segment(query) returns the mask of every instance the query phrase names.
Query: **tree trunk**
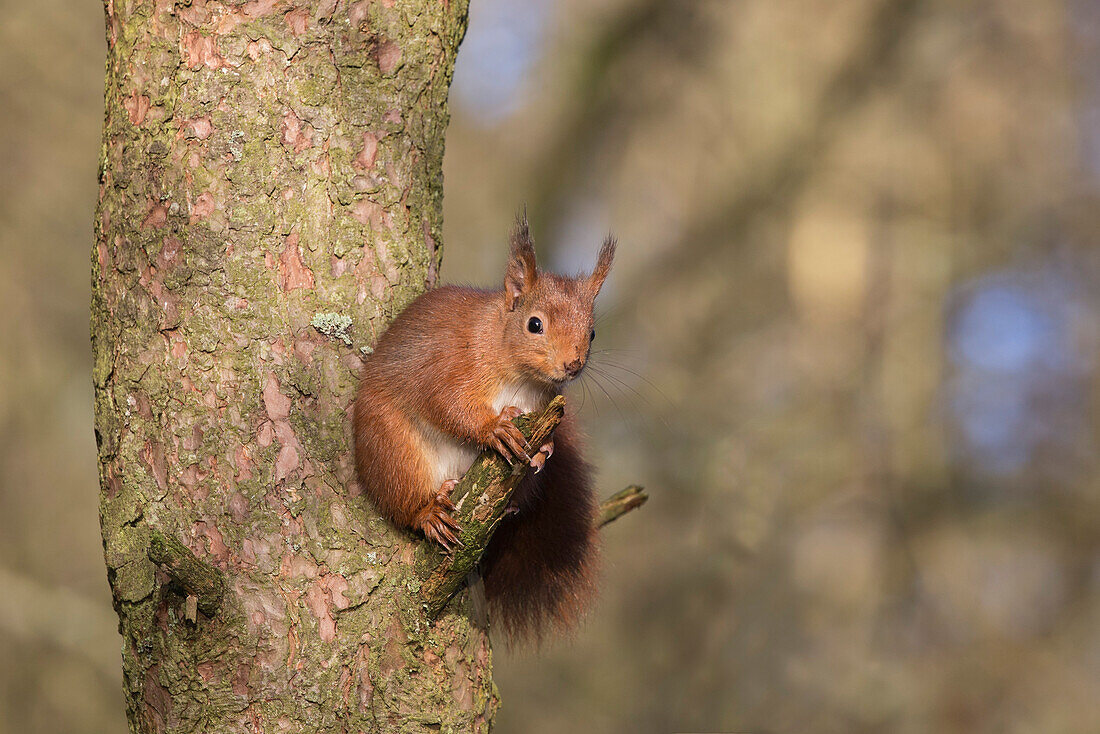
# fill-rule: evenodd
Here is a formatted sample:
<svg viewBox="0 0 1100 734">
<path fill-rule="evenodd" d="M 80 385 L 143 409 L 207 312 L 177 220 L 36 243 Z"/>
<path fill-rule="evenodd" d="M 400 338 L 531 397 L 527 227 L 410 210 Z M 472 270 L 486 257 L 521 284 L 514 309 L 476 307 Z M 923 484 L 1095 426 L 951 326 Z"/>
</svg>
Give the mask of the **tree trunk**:
<svg viewBox="0 0 1100 734">
<path fill-rule="evenodd" d="M 429 626 L 415 598 L 414 539 L 378 518 L 355 485 L 347 416 L 362 352 L 390 318 L 434 280 L 439 261 L 443 140 L 453 62 L 466 22 L 467 0 L 222 0 L 106 0 L 108 51 L 105 122 L 93 268 L 92 326 L 103 540 L 108 573 L 123 636 L 123 672 L 132 731 L 303 732 L 474 731 L 487 729 L 497 705 L 487 635 L 460 608 Z"/>
</svg>

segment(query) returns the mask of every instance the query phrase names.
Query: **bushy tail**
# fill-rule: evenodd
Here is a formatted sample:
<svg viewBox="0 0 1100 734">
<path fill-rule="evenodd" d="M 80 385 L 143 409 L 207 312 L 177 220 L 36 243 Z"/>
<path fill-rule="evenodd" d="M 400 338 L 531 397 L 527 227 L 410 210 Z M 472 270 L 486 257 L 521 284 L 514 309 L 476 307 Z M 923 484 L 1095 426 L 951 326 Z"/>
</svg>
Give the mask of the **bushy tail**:
<svg viewBox="0 0 1100 734">
<path fill-rule="evenodd" d="M 540 474 L 529 478 L 517 491 L 519 512 L 506 518 L 493 536 L 486 553 L 482 568 L 491 623 L 502 626 L 511 642 L 541 641 L 552 628 L 565 632 L 574 629 L 595 596 L 599 552 L 595 527 L 596 505 L 591 486 L 589 467 L 579 455 L 568 427 L 564 423 L 555 434 L 555 451 Z"/>
</svg>

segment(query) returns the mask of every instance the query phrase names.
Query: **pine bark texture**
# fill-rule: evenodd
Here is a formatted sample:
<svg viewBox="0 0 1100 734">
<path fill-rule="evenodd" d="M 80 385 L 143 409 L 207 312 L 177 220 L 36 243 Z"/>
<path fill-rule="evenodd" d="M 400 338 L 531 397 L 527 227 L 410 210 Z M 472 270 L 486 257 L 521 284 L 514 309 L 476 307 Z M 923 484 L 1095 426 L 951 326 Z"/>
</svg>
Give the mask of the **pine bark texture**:
<svg viewBox="0 0 1100 734">
<path fill-rule="evenodd" d="M 248 2 L 106 0 L 108 52 L 105 120 L 93 265 L 92 334 L 104 552 L 123 639 L 123 674 L 132 732 L 400 732 L 486 730 L 497 706 L 487 635 L 464 612 L 448 612 L 429 627 L 416 599 L 415 539 L 377 518 L 355 484 L 347 415 L 362 354 L 393 315 L 434 281 L 439 261 L 443 141 L 448 87 L 466 20 L 467 0 L 255 0 Z M 226 581 L 217 610 L 180 584 L 152 546 L 158 534 L 179 540 Z"/>
</svg>

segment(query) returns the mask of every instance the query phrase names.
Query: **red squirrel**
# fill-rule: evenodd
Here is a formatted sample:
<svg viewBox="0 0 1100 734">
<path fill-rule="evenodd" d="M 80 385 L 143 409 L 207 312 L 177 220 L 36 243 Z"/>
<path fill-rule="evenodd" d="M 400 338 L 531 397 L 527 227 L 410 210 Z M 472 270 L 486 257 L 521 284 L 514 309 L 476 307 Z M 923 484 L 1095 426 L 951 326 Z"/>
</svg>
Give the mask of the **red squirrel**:
<svg viewBox="0 0 1100 734">
<path fill-rule="evenodd" d="M 356 466 L 360 485 L 380 512 L 397 525 L 413 529 L 448 549 L 458 541 L 449 493 L 482 449 L 490 447 L 510 461 L 528 460 L 534 468 L 514 492 L 512 504 L 486 549 L 481 568 L 490 613 L 513 639 L 540 639 L 551 624 L 566 629 L 575 625 L 593 595 L 598 551 L 594 526 L 596 508 L 589 465 L 583 460 L 575 420 L 567 414 L 548 443 L 532 451 L 511 419 L 524 412 L 542 410 L 586 365 L 594 335 L 594 300 L 610 270 L 616 246 L 610 235 L 600 250 L 596 267 L 590 275 L 571 278 L 539 270 L 525 215 L 513 228 L 503 290 L 448 286 L 425 292 L 395 318 L 364 363 L 353 415 Z"/>
</svg>

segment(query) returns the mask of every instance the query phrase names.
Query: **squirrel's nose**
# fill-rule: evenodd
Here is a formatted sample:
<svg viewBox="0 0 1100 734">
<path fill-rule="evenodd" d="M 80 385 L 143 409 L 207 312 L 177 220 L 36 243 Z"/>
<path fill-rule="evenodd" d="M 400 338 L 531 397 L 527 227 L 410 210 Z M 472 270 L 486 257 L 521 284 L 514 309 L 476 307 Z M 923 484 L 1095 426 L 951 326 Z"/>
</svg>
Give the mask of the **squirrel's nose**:
<svg viewBox="0 0 1100 734">
<path fill-rule="evenodd" d="M 564 371 L 571 377 L 575 377 L 580 372 L 584 365 L 584 360 L 581 356 L 565 364 L 563 366 Z"/>
</svg>

